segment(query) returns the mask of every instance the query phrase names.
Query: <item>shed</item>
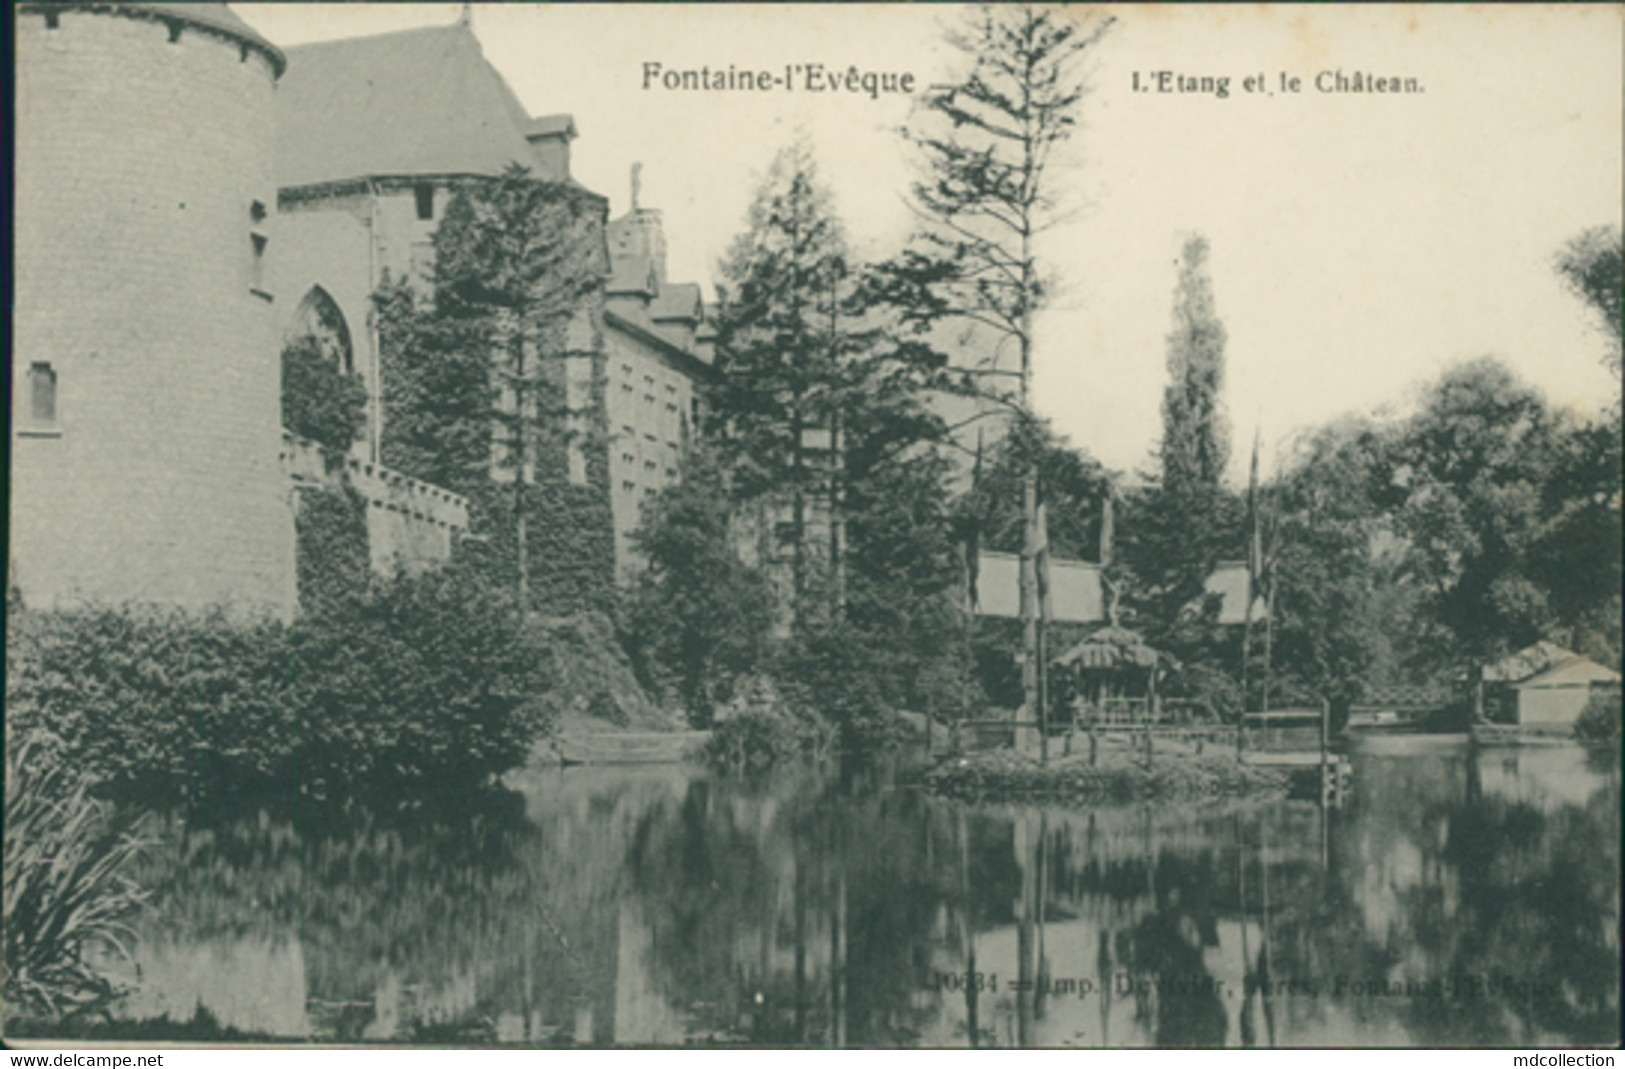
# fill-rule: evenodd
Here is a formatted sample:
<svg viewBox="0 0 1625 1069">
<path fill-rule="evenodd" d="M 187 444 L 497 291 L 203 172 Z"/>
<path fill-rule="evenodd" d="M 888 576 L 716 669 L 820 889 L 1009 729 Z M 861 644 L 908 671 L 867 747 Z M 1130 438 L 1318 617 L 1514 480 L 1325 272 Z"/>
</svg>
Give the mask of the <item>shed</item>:
<svg viewBox="0 0 1625 1069">
<path fill-rule="evenodd" d="M 1070 685 L 1072 694 L 1085 707 L 1101 710 L 1116 708 L 1132 715 L 1145 714 L 1155 704 L 1157 673 L 1161 658 L 1158 651 L 1146 644 L 1139 633 L 1127 628 L 1108 626 L 1098 630 L 1054 659 L 1053 665 Z"/>
<path fill-rule="evenodd" d="M 1621 676 L 1615 671 L 1552 643 L 1542 641 L 1483 669 L 1483 678 L 1488 695 L 1510 721 L 1521 725 L 1550 726 L 1572 725 L 1584 709 L 1596 689 L 1620 686 Z"/>
</svg>

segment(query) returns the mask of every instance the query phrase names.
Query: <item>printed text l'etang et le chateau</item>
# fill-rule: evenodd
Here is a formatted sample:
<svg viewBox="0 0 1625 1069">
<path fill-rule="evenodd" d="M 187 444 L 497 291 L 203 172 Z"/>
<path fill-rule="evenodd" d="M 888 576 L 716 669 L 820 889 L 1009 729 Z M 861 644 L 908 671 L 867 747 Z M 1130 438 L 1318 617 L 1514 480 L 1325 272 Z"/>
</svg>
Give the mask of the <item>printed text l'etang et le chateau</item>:
<svg viewBox="0 0 1625 1069">
<path fill-rule="evenodd" d="M 1308 76 L 1279 72 L 1272 77 L 1261 72 L 1233 77 L 1229 75 L 1194 75 L 1172 70 L 1131 71 L 1131 86 L 1134 93 L 1155 94 L 1191 94 L 1208 95 L 1223 99 L 1231 95 L 1233 83 L 1246 96 L 1285 96 L 1302 95 L 1308 88 L 1319 94 L 1385 95 L 1421 93 L 1425 92 L 1421 78 L 1335 68 L 1320 71 Z"/>
</svg>

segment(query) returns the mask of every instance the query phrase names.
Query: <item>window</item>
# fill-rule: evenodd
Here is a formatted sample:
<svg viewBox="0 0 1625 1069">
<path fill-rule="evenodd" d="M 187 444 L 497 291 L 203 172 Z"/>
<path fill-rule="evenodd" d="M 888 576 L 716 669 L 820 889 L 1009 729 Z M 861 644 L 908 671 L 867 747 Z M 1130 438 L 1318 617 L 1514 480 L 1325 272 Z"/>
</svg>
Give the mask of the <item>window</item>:
<svg viewBox="0 0 1625 1069">
<path fill-rule="evenodd" d="M 665 387 L 667 394 L 673 394 L 677 393 L 675 384 L 667 383 Z"/>
<path fill-rule="evenodd" d="M 633 376 L 633 369 L 632 365 L 623 363 L 621 366 L 623 373 L 629 377 Z"/>
<path fill-rule="evenodd" d="M 426 221 L 434 219 L 434 187 L 427 183 L 419 183 L 414 188 L 417 219 Z"/>
<path fill-rule="evenodd" d="M 29 374 L 30 423 L 39 426 L 53 426 L 57 419 L 56 397 L 57 393 L 57 375 L 48 362 L 35 362 L 30 365 Z"/>
<path fill-rule="evenodd" d="M 623 480 L 622 485 L 623 492 L 633 492 L 636 488 L 634 483 L 630 480 Z"/>
<path fill-rule="evenodd" d="M 623 383 L 621 388 L 623 393 L 630 395 L 633 391 L 633 386 L 629 383 Z"/>
<path fill-rule="evenodd" d="M 655 379 L 650 375 L 644 375 L 644 381 L 647 387 L 653 388 Z"/>
<path fill-rule="evenodd" d="M 249 289 L 254 295 L 269 301 L 271 296 L 265 287 L 265 253 L 268 242 L 267 235 L 260 233 L 251 233 L 251 260 Z"/>
<path fill-rule="evenodd" d="M 635 462 L 635 457 L 633 453 L 627 452 L 622 454 L 623 462 L 629 465 Z"/>
<path fill-rule="evenodd" d="M 296 314 L 295 326 L 300 336 L 312 339 L 318 344 L 323 355 L 347 373 L 355 372 L 352 342 L 346 318 L 336 300 L 321 285 L 315 285 L 304 297 Z"/>
</svg>

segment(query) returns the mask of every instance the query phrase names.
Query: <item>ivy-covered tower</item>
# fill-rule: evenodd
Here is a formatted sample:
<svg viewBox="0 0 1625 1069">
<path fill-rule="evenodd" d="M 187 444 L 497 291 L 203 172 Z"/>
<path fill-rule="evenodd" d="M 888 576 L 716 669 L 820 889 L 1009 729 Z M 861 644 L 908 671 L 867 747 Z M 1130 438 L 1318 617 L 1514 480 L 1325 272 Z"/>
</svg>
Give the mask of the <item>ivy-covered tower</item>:
<svg viewBox="0 0 1625 1069">
<path fill-rule="evenodd" d="M 237 615 L 289 615 L 294 605 L 293 522 L 280 463 L 280 377 L 272 301 L 264 274 L 275 214 L 273 95 L 284 57 L 221 4 L 35 3 L 17 5 L 15 270 L 10 580 L 29 607 L 50 608 L 85 603 L 155 603 L 199 610 L 221 604 Z"/>
</svg>

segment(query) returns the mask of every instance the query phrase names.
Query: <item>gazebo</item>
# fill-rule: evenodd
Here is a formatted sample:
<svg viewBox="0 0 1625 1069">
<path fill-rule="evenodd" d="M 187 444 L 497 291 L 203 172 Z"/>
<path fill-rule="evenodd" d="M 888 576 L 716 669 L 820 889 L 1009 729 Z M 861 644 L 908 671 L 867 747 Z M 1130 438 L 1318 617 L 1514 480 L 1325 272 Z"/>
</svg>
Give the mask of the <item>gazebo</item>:
<svg viewBox="0 0 1625 1069">
<path fill-rule="evenodd" d="M 1073 711 L 1098 723 L 1136 722 L 1154 717 L 1158 709 L 1157 682 L 1163 657 L 1158 651 L 1146 644 L 1139 632 L 1118 626 L 1107 626 L 1095 632 L 1052 661 L 1058 677 L 1070 683 Z"/>
</svg>

